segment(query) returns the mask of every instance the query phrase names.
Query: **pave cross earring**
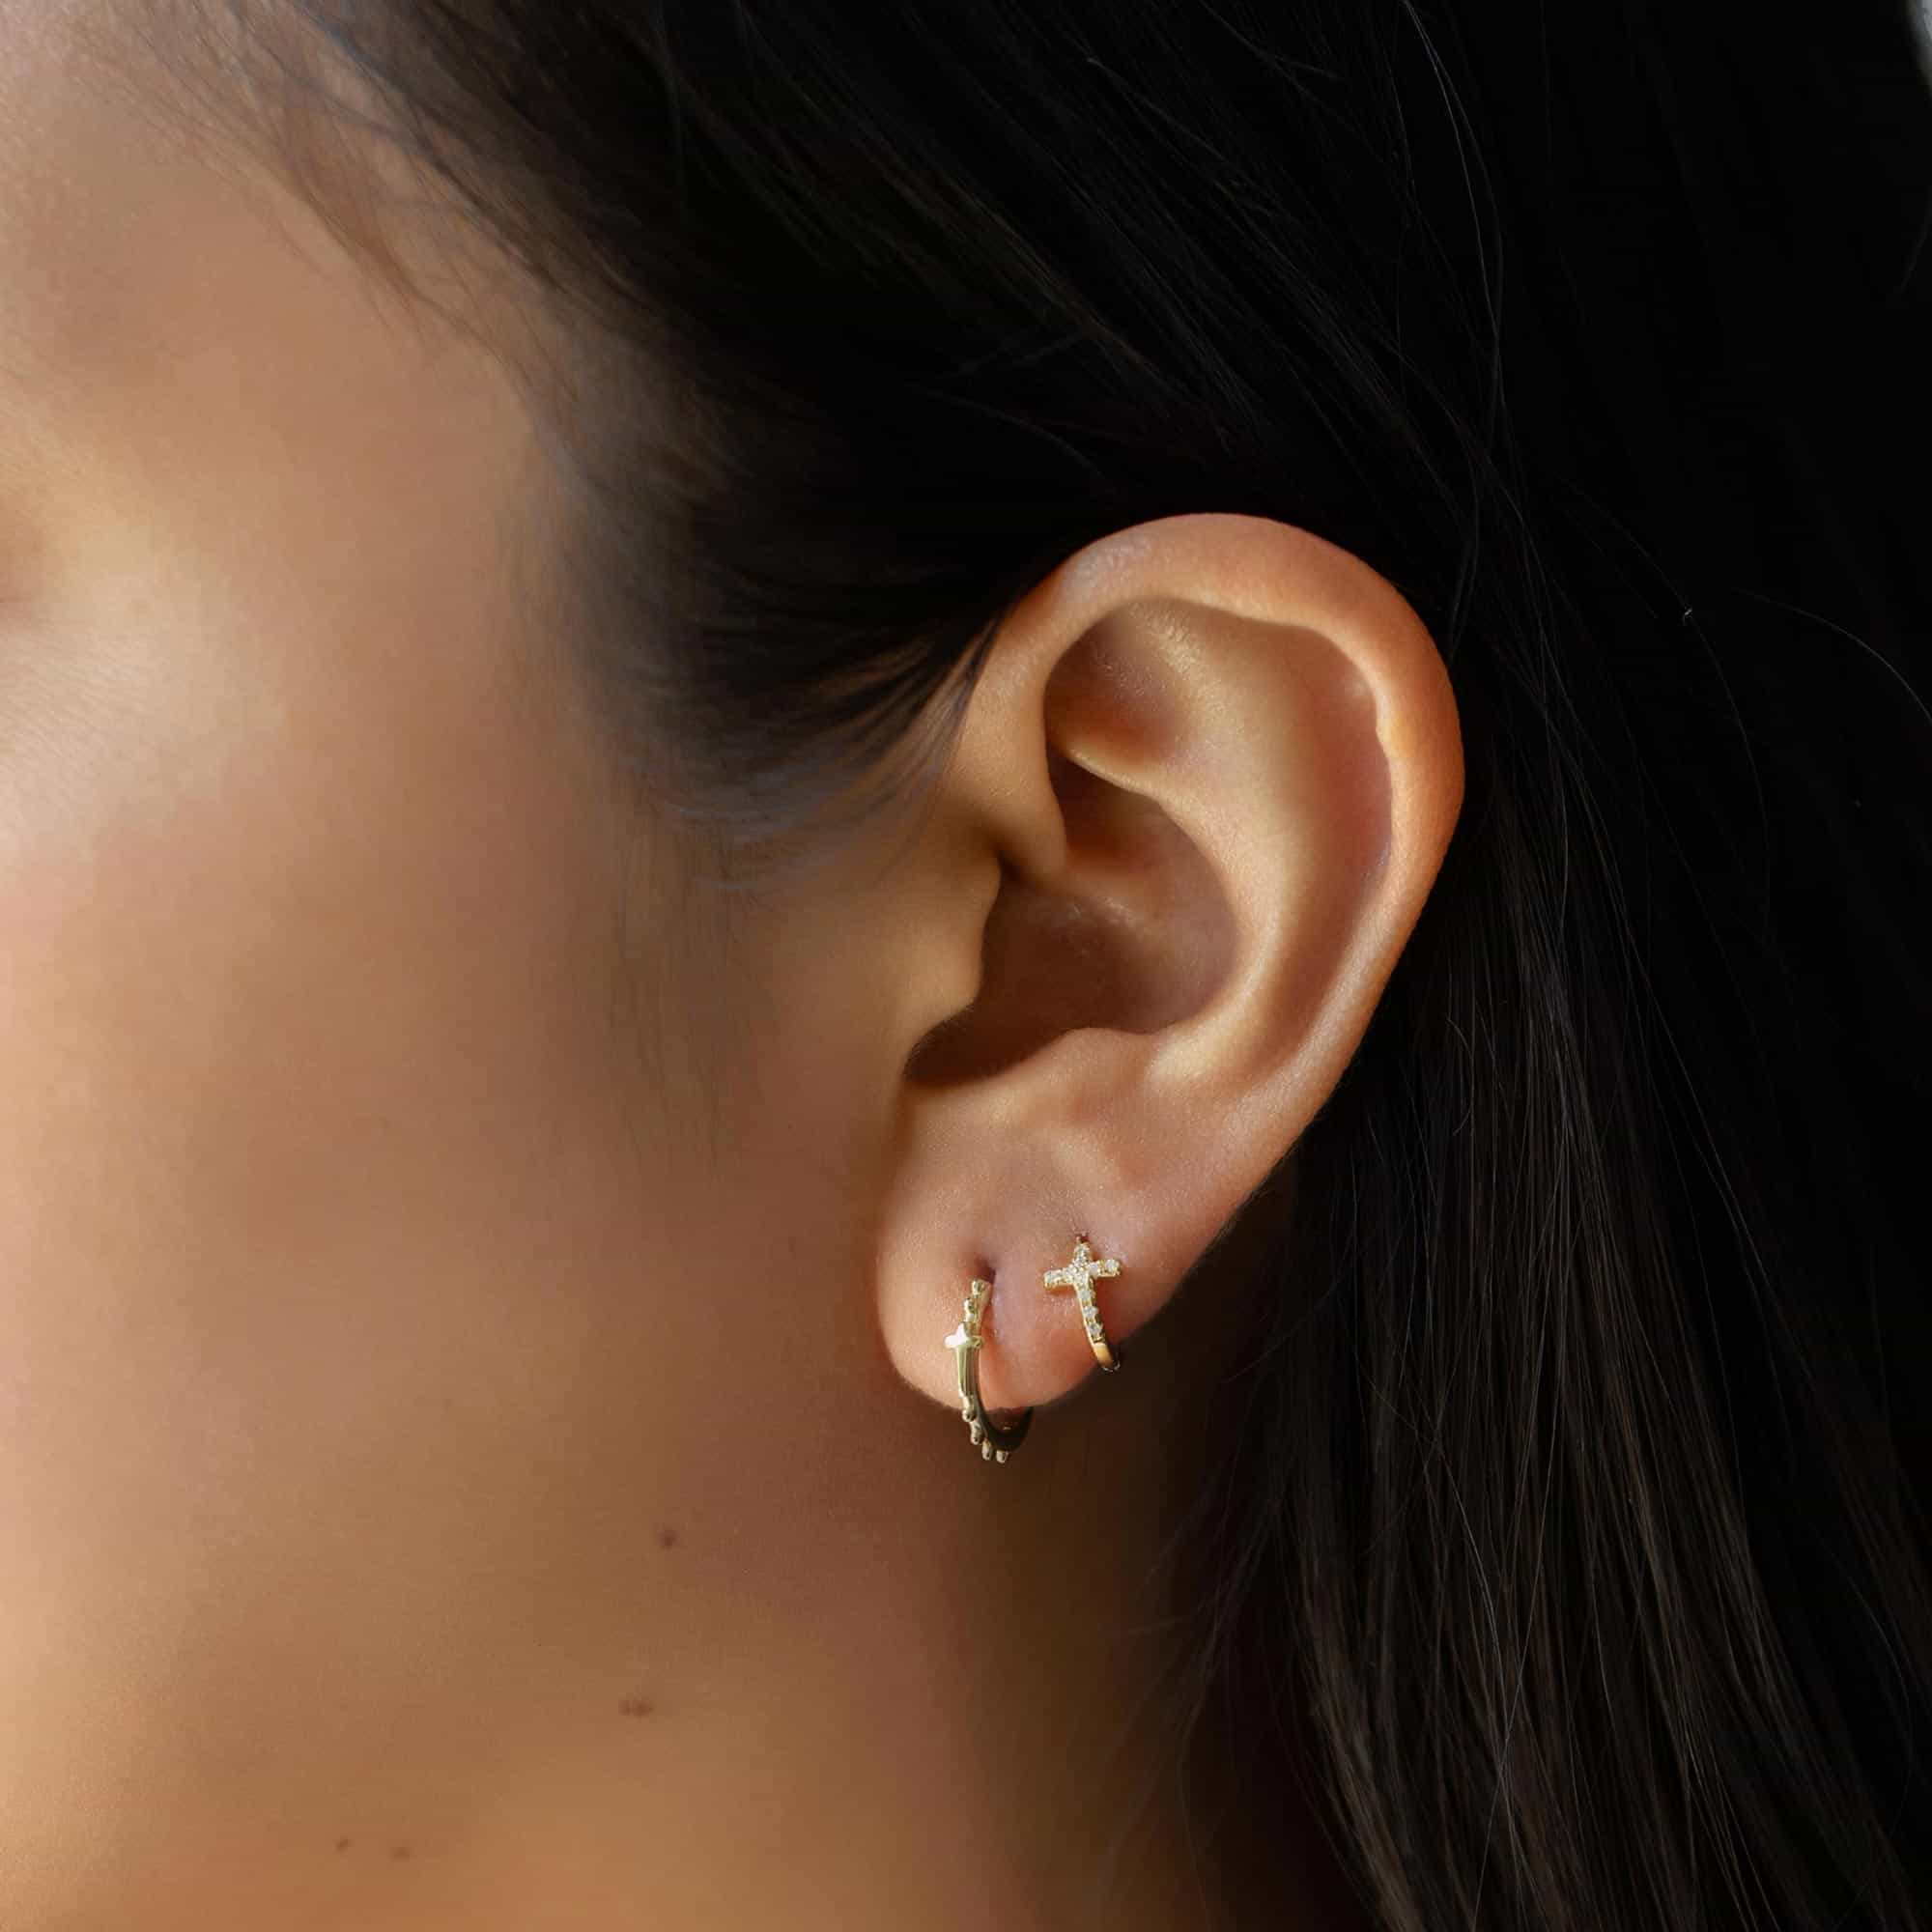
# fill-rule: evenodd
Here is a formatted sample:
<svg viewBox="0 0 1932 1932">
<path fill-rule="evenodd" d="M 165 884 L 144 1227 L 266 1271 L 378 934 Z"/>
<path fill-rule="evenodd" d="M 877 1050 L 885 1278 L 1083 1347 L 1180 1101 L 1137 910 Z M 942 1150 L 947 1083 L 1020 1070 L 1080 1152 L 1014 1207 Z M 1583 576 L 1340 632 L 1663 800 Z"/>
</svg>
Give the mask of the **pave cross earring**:
<svg viewBox="0 0 1932 1932">
<path fill-rule="evenodd" d="M 1044 1271 L 1042 1279 L 1047 1292 L 1075 1290 L 1088 1338 L 1102 1371 L 1117 1372 L 1122 1365 L 1117 1352 L 1111 1349 L 1102 1327 L 1093 1284 L 1097 1279 L 1119 1276 L 1122 1264 L 1117 1257 L 1096 1261 L 1084 1232 L 1077 1238 L 1072 1261 L 1065 1266 Z"/>
</svg>

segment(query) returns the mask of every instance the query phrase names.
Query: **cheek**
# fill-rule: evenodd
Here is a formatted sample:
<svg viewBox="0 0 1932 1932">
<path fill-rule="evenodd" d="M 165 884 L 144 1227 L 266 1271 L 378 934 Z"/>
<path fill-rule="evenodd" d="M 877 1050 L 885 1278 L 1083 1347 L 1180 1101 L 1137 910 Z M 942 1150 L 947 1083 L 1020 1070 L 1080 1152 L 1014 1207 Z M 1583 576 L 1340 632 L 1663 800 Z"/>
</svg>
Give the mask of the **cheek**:
<svg viewBox="0 0 1932 1932">
<path fill-rule="evenodd" d="M 734 1645 L 769 1643 L 770 1605 L 810 1630 L 825 1481 L 879 1387 L 863 1204 L 880 1150 L 853 1129 L 874 1110 L 879 1076 L 838 962 L 782 935 L 741 932 L 721 952 L 703 911 L 634 863 L 640 850 L 570 726 L 480 665 L 280 629 L 258 623 L 140 634 L 139 649 L 24 653 L 43 688 L 0 690 L 0 1922 L 54 1922 L 31 1901 L 59 1900 L 70 1923 L 129 1923 L 126 1873 L 289 1872 L 291 1831 L 325 1863 L 337 1834 L 379 1821 L 429 1848 L 459 1842 L 469 1812 L 560 1752 L 608 1750 L 619 1698 L 669 1685 L 695 1700 Z M 674 1565 L 657 1531 L 680 1526 Z"/>
<path fill-rule="evenodd" d="M 76 673 L 64 714 L 16 706 L 0 768 L 0 1813 L 19 1827 L 45 1791 L 127 1766 L 140 1802 L 108 1803 L 118 1821 L 158 1829 L 169 1792 L 226 1790 L 266 1745 L 360 1749 L 339 1736 L 346 1709 L 379 1714 L 406 1695 L 425 1639 L 457 1619 L 481 1679 L 494 1641 L 569 1577 L 566 1495 L 623 1406 L 594 1392 L 639 1345 L 611 1288 L 639 1289 L 623 1248 L 645 1249 L 650 1184 L 611 1096 L 611 878 L 561 756 L 513 705 L 376 679 L 364 692 L 258 687 L 241 698 L 206 640 L 154 639 L 173 678 Z"/>
<path fill-rule="evenodd" d="M 398 1199 L 418 1203 L 431 1222 L 453 1189 L 487 1190 L 507 1129 L 571 1103 L 559 1032 L 571 1009 L 566 975 L 595 968 L 570 947 L 588 928 L 571 895 L 592 889 L 590 854 L 572 850 L 568 822 L 543 810 L 540 773 L 507 723 L 493 745 L 484 721 L 384 705 L 379 690 L 316 693 L 214 675 L 219 651 L 152 640 L 144 656 L 178 672 L 164 681 L 133 659 L 74 676 L 65 708 L 45 707 L 0 758 L 0 1073 L 14 1103 L 0 1111 L 0 1228 L 14 1283 L 46 1270 L 115 1275 L 266 1254 L 297 1272 L 355 1230 L 355 1203 L 380 1204 L 391 1232 Z M 528 809 L 520 810 L 519 755 L 533 764 Z"/>
</svg>

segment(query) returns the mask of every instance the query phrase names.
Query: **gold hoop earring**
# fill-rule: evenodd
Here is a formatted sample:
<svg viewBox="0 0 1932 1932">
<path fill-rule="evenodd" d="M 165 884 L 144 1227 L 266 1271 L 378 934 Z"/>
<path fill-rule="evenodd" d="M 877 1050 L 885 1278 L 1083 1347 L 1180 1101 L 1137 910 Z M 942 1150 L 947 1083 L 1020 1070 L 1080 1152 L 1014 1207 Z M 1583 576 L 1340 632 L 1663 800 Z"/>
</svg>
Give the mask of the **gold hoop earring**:
<svg viewBox="0 0 1932 1932">
<path fill-rule="evenodd" d="M 946 1340 L 946 1347 L 954 1350 L 963 1419 L 968 1422 L 973 1442 L 980 1447 L 982 1458 L 1004 1463 L 1009 1454 L 1019 1446 L 1027 1435 L 1034 1411 L 1030 1407 L 1022 1411 L 1016 1423 L 1005 1426 L 993 1422 L 981 1404 L 978 1383 L 978 1356 L 984 1343 L 981 1331 L 982 1315 L 992 1283 L 976 1277 L 964 1301 L 964 1320 Z"/>
<path fill-rule="evenodd" d="M 1077 1236 L 1073 1258 L 1066 1265 L 1045 1271 L 1041 1280 L 1048 1293 L 1074 1290 L 1080 1309 L 1086 1333 L 1101 1370 L 1111 1373 L 1118 1372 L 1122 1364 L 1118 1351 L 1110 1346 L 1102 1325 L 1093 1287 L 1096 1279 L 1118 1277 L 1123 1264 L 1118 1257 L 1095 1260 L 1085 1232 Z"/>
</svg>

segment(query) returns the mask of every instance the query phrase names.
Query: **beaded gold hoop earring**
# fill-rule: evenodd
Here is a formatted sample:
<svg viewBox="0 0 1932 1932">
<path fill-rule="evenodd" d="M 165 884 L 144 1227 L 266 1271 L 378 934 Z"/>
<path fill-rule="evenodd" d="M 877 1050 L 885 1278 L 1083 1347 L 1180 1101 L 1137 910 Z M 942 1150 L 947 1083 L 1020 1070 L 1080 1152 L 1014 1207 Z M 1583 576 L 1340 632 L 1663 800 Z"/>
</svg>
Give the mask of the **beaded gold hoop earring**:
<svg viewBox="0 0 1932 1932">
<path fill-rule="evenodd" d="M 1028 1407 L 1014 1424 L 1004 1426 L 994 1423 L 983 1408 L 979 1392 L 977 1362 L 983 1344 L 981 1325 L 984 1307 L 992 1286 L 989 1280 L 975 1278 L 964 1303 L 964 1319 L 956 1330 L 946 1338 L 946 1347 L 954 1350 L 963 1419 L 968 1422 L 973 1442 L 980 1447 L 982 1458 L 1004 1463 L 1009 1454 L 1019 1446 L 1027 1435 L 1034 1411 Z"/>
</svg>

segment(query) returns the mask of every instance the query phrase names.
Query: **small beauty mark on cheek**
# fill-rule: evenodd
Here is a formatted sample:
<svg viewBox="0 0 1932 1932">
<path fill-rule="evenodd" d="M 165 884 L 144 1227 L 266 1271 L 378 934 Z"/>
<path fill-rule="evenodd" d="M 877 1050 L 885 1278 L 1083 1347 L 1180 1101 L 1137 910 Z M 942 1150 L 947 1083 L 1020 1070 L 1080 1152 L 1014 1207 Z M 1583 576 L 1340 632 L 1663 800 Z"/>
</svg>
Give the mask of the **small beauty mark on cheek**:
<svg viewBox="0 0 1932 1932">
<path fill-rule="evenodd" d="M 620 1702 L 619 1711 L 624 1716 L 640 1718 L 652 1715 L 656 1707 L 651 1700 L 641 1697 L 629 1697 Z"/>
<path fill-rule="evenodd" d="M 666 1526 L 661 1528 L 658 1533 L 658 1538 L 661 1547 L 668 1549 L 675 1545 L 678 1539 L 678 1531 L 673 1527 Z"/>
</svg>

